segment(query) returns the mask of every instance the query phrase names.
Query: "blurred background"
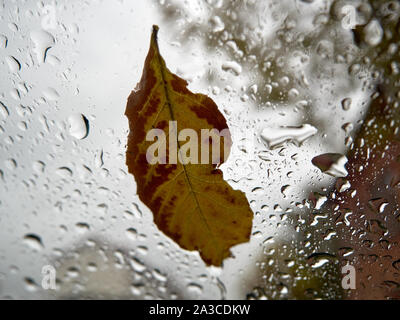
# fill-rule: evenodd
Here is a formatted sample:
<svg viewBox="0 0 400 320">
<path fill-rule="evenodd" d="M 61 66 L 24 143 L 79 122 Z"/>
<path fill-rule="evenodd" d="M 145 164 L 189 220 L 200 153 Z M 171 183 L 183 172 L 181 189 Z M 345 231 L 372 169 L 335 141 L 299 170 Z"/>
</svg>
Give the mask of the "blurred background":
<svg viewBox="0 0 400 320">
<path fill-rule="evenodd" d="M 245 0 L 151 1 L 106 0 L 74 1 L 0 0 L 0 299 L 314 299 L 400 299 L 400 214 L 399 209 L 400 155 L 399 122 L 400 78 L 399 73 L 400 1 L 288 0 Z M 210 95 L 227 120 L 233 139 L 232 152 L 222 168 L 226 180 L 235 188 L 244 191 L 254 213 L 253 228 L 250 242 L 233 247 L 234 257 L 226 259 L 221 268 L 207 267 L 197 253 L 184 251 L 157 229 L 150 210 L 138 200 L 134 177 L 128 174 L 125 162 L 128 121 L 124 115 L 127 98 L 140 79 L 153 24 L 159 25 L 159 47 L 170 70 L 189 82 L 189 90 Z M 356 272 L 356 289 L 342 287 L 342 266 L 352 265 Z M 56 273 L 56 289 L 43 288 L 44 266 L 51 266 Z"/>
</svg>

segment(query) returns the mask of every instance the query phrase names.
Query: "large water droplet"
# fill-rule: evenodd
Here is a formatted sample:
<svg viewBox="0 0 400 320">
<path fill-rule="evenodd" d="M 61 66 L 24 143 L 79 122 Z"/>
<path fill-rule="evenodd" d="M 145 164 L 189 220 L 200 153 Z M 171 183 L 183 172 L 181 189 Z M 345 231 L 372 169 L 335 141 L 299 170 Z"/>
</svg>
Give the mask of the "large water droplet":
<svg viewBox="0 0 400 320">
<path fill-rule="evenodd" d="M 317 129 L 309 124 L 305 124 L 299 127 L 290 127 L 270 128 L 266 128 L 262 130 L 261 136 L 268 144 L 271 149 L 280 145 L 287 141 L 292 141 L 299 145 L 309 138 L 317 133 Z"/>
<path fill-rule="evenodd" d="M 375 19 L 372 19 L 364 29 L 364 38 L 365 42 L 371 46 L 377 46 L 381 41 L 383 37 L 383 30 L 379 22 Z"/>
<path fill-rule="evenodd" d="M 314 157 L 311 162 L 323 172 L 334 177 L 347 177 L 348 173 L 345 167 L 345 165 L 348 161 L 345 155 L 340 154 L 332 153 L 327 153 Z"/>
<path fill-rule="evenodd" d="M 89 122 L 85 116 L 82 114 L 78 113 L 72 115 L 68 117 L 69 127 L 69 134 L 75 138 L 78 139 L 83 139 L 87 137 L 89 132 Z"/>
<path fill-rule="evenodd" d="M 35 30 L 30 32 L 30 37 L 34 45 L 34 49 L 33 50 L 36 55 L 37 59 L 39 63 L 42 63 L 46 61 L 46 55 L 48 50 L 54 45 L 55 41 L 54 37 L 48 32 L 43 30 Z"/>
</svg>

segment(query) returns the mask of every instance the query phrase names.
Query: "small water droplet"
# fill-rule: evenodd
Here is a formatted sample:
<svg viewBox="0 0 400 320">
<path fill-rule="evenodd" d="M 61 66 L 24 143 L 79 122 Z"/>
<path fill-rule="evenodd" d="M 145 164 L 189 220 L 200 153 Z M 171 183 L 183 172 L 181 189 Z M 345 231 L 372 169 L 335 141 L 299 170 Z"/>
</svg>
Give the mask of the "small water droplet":
<svg viewBox="0 0 400 320">
<path fill-rule="evenodd" d="M 342 100 L 342 109 L 346 111 L 350 109 L 352 103 L 352 99 L 350 98 L 346 98 Z"/>
<path fill-rule="evenodd" d="M 0 35 L 0 48 L 5 48 L 3 49 L 7 48 L 8 42 L 8 38 L 4 35 Z"/>
<path fill-rule="evenodd" d="M 25 285 L 25 289 L 30 292 L 34 292 L 38 290 L 38 286 L 35 281 L 31 278 L 27 277 L 24 278 Z"/>
<path fill-rule="evenodd" d="M 200 285 L 196 283 L 192 282 L 187 285 L 187 290 L 191 293 L 195 294 L 196 295 L 201 295 L 203 291 L 203 287 Z"/>
<path fill-rule="evenodd" d="M 211 18 L 211 22 L 212 30 L 214 33 L 223 31 L 225 28 L 225 26 L 222 20 L 219 16 L 215 16 Z"/>
<path fill-rule="evenodd" d="M 44 247 L 41 239 L 38 235 L 34 234 L 26 234 L 24 237 L 24 243 L 34 250 L 39 251 Z"/>
<path fill-rule="evenodd" d="M 242 71 L 242 68 L 237 62 L 233 61 L 225 61 L 221 66 L 222 70 L 226 71 L 230 71 L 234 73 L 235 75 L 239 75 Z"/>
<path fill-rule="evenodd" d="M 136 229 L 132 228 L 130 228 L 126 230 L 126 234 L 128 238 L 134 241 L 137 239 L 137 233 Z"/>
<path fill-rule="evenodd" d="M 41 161 L 37 161 L 33 163 L 32 166 L 35 172 L 39 173 L 43 173 L 45 169 L 45 163 Z"/>
<path fill-rule="evenodd" d="M 13 170 L 17 169 L 18 165 L 18 164 L 15 159 L 9 159 L 4 161 L 5 165 L 9 170 Z"/>
<path fill-rule="evenodd" d="M 64 178 L 68 178 L 72 177 L 73 173 L 71 169 L 67 167 L 62 167 L 58 168 L 56 172 L 60 177 Z"/>
<path fill-rule="evenodd" d="M 69 268 L 68 269 L 66 273 L 67 278 L 78 278 L 80 274 L 80 270 L 77 267 L 73 266 Z"/>
<path fill-rule="evenodd" d="M 95 264 L 97 263 L 91 262 L 89 264 L 88 262 L 87 269 L 90 272 L 96 272 L 98 269 L 97 265 Z"/>
<path fill-rule="evenodd" d="M 89 224 L 81 222 L 76 224 L 77 231 L 80 233 L 85 233 L 90 230 L 90 228 Z"/>
<path fill-rule="evenodd" d="M 153 271 L 153 275 L 155 279 L 161 282 L 166 282 L 167 280 L 167 276 L 166 276 L 159 271 L 158 269 L 154 269 Z"/>
<path fill-rule="evenodd" d="M 8 66 L 10 70 L 10 71 L 15 73 L 21 70 L 21 64 L 15 57 L 11 56 L 7 56 L 5 59 Z"/>
<path fill-rule="evenodd" d="M 101 151 L 96 154 L 94 161 L 95 165 L 97 168 L 101 168 L 104 164 L 104 159 L 103 161 L 104 153 L 103 148 Z"/>
<path fill-rule="evenodd" d="M 146 270 L 146 266 L 140 261 L 136 258 L 134 258 L 134 257 L 130 259 L 130 264 L 134 271 L 141 273 L 145 271 Z"/>
<path fill-rule="evenodd" d="M 9 29 L 13 32 L 18 32 L 19 28 L 17 24 L 15 23 L 9 23 L 8 25 Z"/>
<path fill-rule="evenodd" d="M 8 117 L 10 113 L 9 112 L 8 108 L 1 102 L 0 103 L 0 116 L 5 119 L 6 118 Z"/>
</svg>

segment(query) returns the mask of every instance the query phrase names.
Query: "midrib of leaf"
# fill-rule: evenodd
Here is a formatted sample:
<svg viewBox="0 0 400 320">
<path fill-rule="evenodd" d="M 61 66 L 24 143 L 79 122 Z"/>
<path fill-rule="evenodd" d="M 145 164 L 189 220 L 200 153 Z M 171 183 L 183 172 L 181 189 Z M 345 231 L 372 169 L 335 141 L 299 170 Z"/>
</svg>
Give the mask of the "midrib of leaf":
<svg viewBox="0 0 400 320">
<path fill-rule="evenodd" d="M 158 43 L 157 38 L 158 27 L 153 27 L 153 33 L 152 37 L 153 37 L 156 49 L 157 61 L 158 61 L 159 69 L 162 79 L 162 83 L 168 107 L 172 121 L 175 121 L 175 118 L 170 97 L 169 91 L 171 90 L 166 79 L 164 66 L 161 55 L 159 51 Z M 186 166 L 183 162 L 182 164 L 186 179 L 193 197 L 195 200 L 196 204 L 199 214 L 211 236 L 215 245 L 219 248 L 220 247 L 204 215 L 197 197 L 187 171 Z M 176 136 L 178 151 L 180 154 L 181 145 L 180 147 L 180 142 Z M 175 132 L 177 132 L 177 128 L 174 128 Z"/>
</svg>

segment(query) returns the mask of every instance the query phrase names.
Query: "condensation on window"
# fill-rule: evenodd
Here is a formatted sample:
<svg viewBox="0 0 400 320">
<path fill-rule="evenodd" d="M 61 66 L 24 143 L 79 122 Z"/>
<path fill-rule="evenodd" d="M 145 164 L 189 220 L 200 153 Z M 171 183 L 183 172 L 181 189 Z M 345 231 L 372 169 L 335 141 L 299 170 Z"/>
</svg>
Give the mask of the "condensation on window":
<svg viewBox="0 0 400 320">
<path fill-rule="evenodd" d="M 282 0 L 130 1 L 126 0 L 60 1 L 0 1 L 0 299 L 124 298 L 128 299 L 400 299 L 400 218 L 399 207 L 400 157 L 399 114 L 400 85 L 399 71 L 400 1 Z M 188 81 L 190 91 L 205 93 L 214 100 L 227 120 L 234 141 L 230 156 L 221 167 L 225 179 L 232 187 L 245 193 L 254 215 L 250 241 L 232 248 L 232 257 L 225 259 L 222 267 L 207 267 L 197 253 L 183 250 L 156 227 L 151 211 L 137 198 L 135 178 L 128 173 L 125 162 L 128 122 L 124 114 L 127 98 L 140 78 L 153 24 L 159 25 L 159 47 L 171 71 Z M 47 271 L 55 273 L 55 288 L 46 285 Z"/>
</svg>

